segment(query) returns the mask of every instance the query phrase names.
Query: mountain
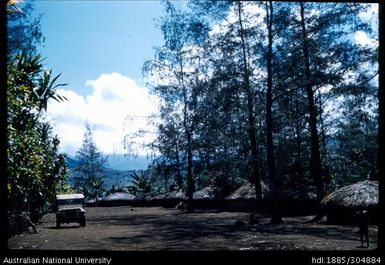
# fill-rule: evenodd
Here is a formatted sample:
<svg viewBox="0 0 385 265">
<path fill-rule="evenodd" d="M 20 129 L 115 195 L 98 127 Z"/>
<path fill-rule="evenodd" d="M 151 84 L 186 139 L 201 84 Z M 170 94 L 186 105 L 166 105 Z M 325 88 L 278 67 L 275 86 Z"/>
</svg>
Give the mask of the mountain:
<svg viewBox="0 0 385 265">
<path fill-rule="evenodd" d="M 66 159 L 67 165 L 70 169 L 72 168 L 76 168 L 80 163 L 79 161 L 67 156 Z"/>
<path fill-rule="evenodd" d="M 110 187 L 114 184 L 120 184 L 125 186 L 130 184 L 132 174 L 136 172 L 136 170 L 120 170 L 114 169 L 107 167 L 103 167 L 102 170 L 104 184 L 104 188 L 108 189 Z M 71 185 L 73 185 L 75 181 L 76 172 L 75 171 L 76 167 L 80 165 L 79 161 L 73 158 L 67 156 L 66 160 L 69 171 L 69 175 L 68 182 Z"/>
<path fill-rule="evenodd" d="M 145 156 L 130 157 L 120 154 L 109 154 L 111 155 L 107 155 L 107 167 L 118 170 L 144 170 L 148 168 L 148 167 L 151 163 L 153 159 L 149 158 Z"/>
</svg>

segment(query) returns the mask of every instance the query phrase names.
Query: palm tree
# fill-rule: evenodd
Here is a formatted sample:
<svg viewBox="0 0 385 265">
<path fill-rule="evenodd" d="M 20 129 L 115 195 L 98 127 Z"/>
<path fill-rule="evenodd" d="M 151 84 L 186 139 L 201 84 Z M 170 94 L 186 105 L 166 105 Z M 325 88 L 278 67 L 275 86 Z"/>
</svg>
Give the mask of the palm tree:
<svg viewBox="0 0 385 265">
<path fill-rule="evenodd" d="M 151 192 L 152 188 L 152 184 L 150 179 L 149 178 L 147 173 L 145 172 L 138 172 L 140 173 L 135 172 L 131 177 L 132 177 L 131 183 L 132 183 L 128 188 L 130 192 L 131 193 L 135 195 L 141 194 L 145 194 Z"/>
</svg>

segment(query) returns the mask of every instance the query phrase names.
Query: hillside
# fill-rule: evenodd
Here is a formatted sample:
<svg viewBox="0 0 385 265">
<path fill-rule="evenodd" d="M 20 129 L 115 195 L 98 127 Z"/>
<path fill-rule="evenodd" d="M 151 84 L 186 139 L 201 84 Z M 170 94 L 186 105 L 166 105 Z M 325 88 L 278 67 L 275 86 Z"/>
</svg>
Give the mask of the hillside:
<svg viewBox="0 0 385 265">
<path fill-rule="evenodd" d="M 110 154 L 105 156 L 107 156 L 107 167 L 110 168 L 117 170 L 142 170 L 147 169 L 147 168 L 152 161 L 153 159 L 145 157 L 147 156 L 128 157 L 122 154 Z"/>
<path fill-rule="evenodd" d="M 104 188 L 108 188 L 115 184 L 129 185 L 131 179 L 131 175 L 137 170 L 119 170 L 106 167 L 105 166 L 102 170 L 103 172 Z M 76 176 L 75 169 L 80 163 L 80 162 L 73 158 L 67 156 L 66 160 L 69 170 L 69 176 L 68 183 L 71 185 L 75 184 L 74 183 L 74 177 Z"/>
</svg>

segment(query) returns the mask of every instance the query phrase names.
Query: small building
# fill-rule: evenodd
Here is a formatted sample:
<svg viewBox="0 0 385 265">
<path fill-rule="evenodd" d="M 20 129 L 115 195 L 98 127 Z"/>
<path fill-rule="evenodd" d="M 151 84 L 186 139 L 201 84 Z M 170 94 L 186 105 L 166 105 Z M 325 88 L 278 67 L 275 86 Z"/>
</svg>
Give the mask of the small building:
<svg viewBox="0 0 385 265">
<path fill-rule="evenodd" d="M 134 202 L 136 197 L 134 195 L 124 192 L 117 192 L 109 195 L 99 201 L 99 205 L 102 206 L 115 206 L 132 205 Z"/>
<path fill-rule="evenodd" d="M 149 198 L 147 202 L 148 206 L 162 206 L 167 208 L 171 208 L 176 206 L 177 205 L 181 202 L 185 201 L 187 199 L 183 190 L 175 190 L 173 191 L 157 195 L 150 198 Z"/>
<path fill-rule="evenodd" d="M 361 181 L 354 184 L 342 187 L 324 198 L 321 203 L 327 215 L 327 222 L 333 224 L 356 224 L 357 212 L 362 209 L 367 210 L 369 215 L 369 222 L 373 224 L 378 222 L 378 202 L 379 198 L 378 187 L 378 181 L 364 180 L 366 181 Z"/>
<path fill-rule="evenodd" d="M 220 204 L 222 202 L 216 198 L 215 190 L 214 186 L 210 185 L 210 186 L 205 187 L 194 192 L 193 195 L 193 207 L 199 209 L 215 209 L 220 208 Z"/>
<path fill-rule="evenodd" d="M 247 182 L 225 198 L 223 206 L 224 210 L 233 211 L 243 211 L 247 212 L 257 210 L 257 209 L 262 210 L 263 206 L 263 202 L 260 202 L 258 206 L 256 199 L 256 193 L 255 188 L 253 184 L 249 182 Z M 264 199 L 268 196 L 269 192 L 269 187 L 263 182 L 261 182 L 262 194 L 262 198 Z"/>
</svg>

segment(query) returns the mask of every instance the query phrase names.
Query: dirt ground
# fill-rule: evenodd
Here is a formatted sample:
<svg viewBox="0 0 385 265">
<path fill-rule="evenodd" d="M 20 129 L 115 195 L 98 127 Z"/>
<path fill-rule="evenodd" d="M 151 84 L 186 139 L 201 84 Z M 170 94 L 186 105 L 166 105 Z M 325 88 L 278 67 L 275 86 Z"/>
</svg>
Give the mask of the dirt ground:
<svg viewBox="0 0 385 265">
<path fill-rule="evenodd" d="M 92 207 L 86 208 L 87 226 L 83 228 L 76 223 L 64 224 L 59 230 L 55 226 L 55 214 L 51 213 L 44 216 L 37 226 L 38 234 L 25 233 L 14 237 L 7 242 L 10 249 L 68 250 L 103 250 L 126 251 L 162 251 L 167 250 L 184 251 L 197 250 L 202 251 L 235 250 L 239 251 L 248 250 L 367 250 L 359 247 L 360 243 L 357 226 L 342 226 L 311 223 L 304 223 L 315 216 L 310 216 L 283 218 L 285 224 L 271 225 L 267 216 L 261 216 L 259 225 L 248 225 L 249 213 L 232 212 L 198 211 L 191 213 L 186 213 L 180 210 L 157 207 L 138 207 L 122 206 L 120 207 Z M 375 249 L 377 245 L 377 226 L 369 226 L 370 250 Z M 244 225 L 240 224 L 236 221 L 243 221 Z"/>
</svg>

